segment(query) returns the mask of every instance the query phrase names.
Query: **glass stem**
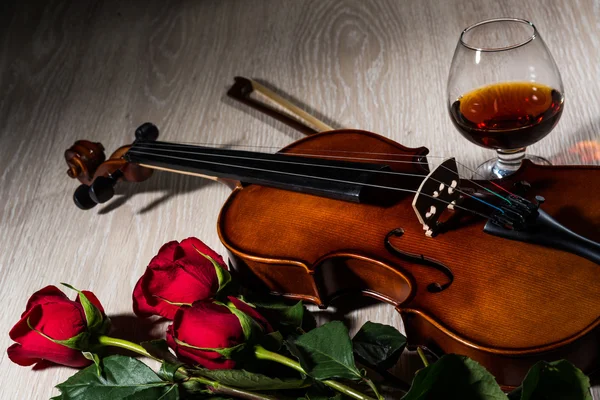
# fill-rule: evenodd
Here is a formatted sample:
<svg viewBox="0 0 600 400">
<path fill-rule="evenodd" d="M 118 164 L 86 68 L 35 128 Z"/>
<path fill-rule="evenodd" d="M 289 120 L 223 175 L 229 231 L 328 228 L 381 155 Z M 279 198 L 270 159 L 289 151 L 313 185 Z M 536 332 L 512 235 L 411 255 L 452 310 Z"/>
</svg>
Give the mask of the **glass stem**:
<svg viewBox="0 0 600 400">
<path fill-rule="evenodd" d="M 521 165 L 521 163 L 525 156 L 525 152 L 526 148 L 524 146 L 523 148 L 508 150 L 496 150 L 497 152 L 498 159 L 494 166 L 492 170 L 494 175 L 501 179 L 513 173 L 519 169 Z"/>
</svg>

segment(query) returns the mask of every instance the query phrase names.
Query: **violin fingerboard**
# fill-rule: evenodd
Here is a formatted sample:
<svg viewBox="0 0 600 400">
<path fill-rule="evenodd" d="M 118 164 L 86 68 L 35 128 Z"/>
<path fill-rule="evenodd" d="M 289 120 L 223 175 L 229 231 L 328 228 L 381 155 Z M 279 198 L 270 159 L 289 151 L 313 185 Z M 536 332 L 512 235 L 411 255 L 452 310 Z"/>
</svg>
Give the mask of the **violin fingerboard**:
<svg viewBox="0 0 600 400">
<path fill-rule="evenodd" d="M 418 189 L 412 204 L 414 210 L 427 236 L 434 236 L 440 228 L 439 218 L 446 208 L 452 209 L 454 205 L 460 197 L 458 189 L 460 181 L 457 165 L 454 157 L 446 160 L 425 178 Z"/>
</svg>

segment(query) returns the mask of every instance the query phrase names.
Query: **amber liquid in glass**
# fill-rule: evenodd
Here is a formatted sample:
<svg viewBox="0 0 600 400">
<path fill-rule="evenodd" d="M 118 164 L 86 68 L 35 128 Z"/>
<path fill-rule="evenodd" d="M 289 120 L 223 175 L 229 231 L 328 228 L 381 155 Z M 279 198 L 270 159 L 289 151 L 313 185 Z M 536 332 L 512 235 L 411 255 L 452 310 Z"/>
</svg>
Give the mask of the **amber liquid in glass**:
<svg viewBox="0 0 600 400">
<path fill-rule="evenodd" d="M 517 149 L 525 147 L 538 141 L 550 132 L 558 121 L 563 109 L 563 95 L 558 91 L 543 84 L 528 82 L 506 82 L 486 86 L 476 89 L 463 95 L 452 104 L 450 109 L 451 119 L 458 130 L 468 139 L 474 143 L 487 148 L 500 149 Z"/>
</svg>

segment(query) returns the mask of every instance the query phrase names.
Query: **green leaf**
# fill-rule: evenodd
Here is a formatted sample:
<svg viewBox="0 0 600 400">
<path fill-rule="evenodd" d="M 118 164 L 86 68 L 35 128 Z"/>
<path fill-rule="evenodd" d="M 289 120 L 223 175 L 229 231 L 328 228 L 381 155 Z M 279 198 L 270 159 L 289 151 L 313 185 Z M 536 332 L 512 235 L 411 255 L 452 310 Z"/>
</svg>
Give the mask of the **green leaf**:
<svg viewBox="0 0 600 400">
<path fill-rule="evenodd" d="M 308 310 L 305 306 L 304 309 L 304 315 L 302 323 L 302 329 L 306 332 L 307 332 L 316 328 L 317 324 L 316 319 L 313 313 L 308 311 Z"/>
<path fill-rule="evenodd" d="M 339 321 L 333 321 L 300 336 L 294 341 L 293 346 L 288 346 L 294 355 L 298 357 L 301 364 L 305 371 L 312 377 L 318 380 L 323 380 L 333 378 L 343 378 L 347 379 L 358 380 L 362 378 L 360 371 L 356 367 L 354 361 L 352 345 L 349 337 L 347 328 Z"/>
<path fill-rule="evenodd" d="M 85 351 L 87 352 L 82 352 L 83 356 L 87 359 L 93 361 L 95 366 L 96 366 L 96 371 L 99 377 L 102 373 L 101 366 L 101 362 L 99 357 L 97 354 L 89 352 Z"/>
<path fill-rule="evenodd" d="M 163 361 L 159 370 L 158 374 L 162 379 L 166 381 L 173 382 L 186 378 L 180 374 L 177 378 L 176 374 L 180 367 L 185 364 L 181 362 L 173 363 Z"/>
<path fill-rule="evenodd" d="M 174 337 L 174 341 L 180 346 L 198 350 L 207 351 L 212 351 L 217 353 L 226 358 L 230 359 L 234 357 L 239 353 L 246 347 L 246 343 L 242 343 L 232 347 L 228 348 L 207 348 L 190 345 Z"/>
<path fill-rule="evenodd" d="M 263 328 L 254 319 L 232 305 L 233 306 L 225 306 L 236 316 L 237 316 L 243 330 L 245 338 L 248 341 L 253 340 L 258 334 L 263 332 Z"/>
<path fill-rule="evenodd" d="M 296 327 L 302 327 L 303 317 L 304 319 L 305 308 L 300 300 L 292 306 L 278 299 L 273 301 L 264 300 L 262 301 L 254 301 L 252 302 L 257 308 L 266 310 L 266 314 L 270 316 L 272 320 L 282 325 L 286 325 Z"/>
<path fill-rule="evenodd" d="M 589 378 L 583 374 L 583 372 L 566 360 L 559 360 L 561 361 L 547 362 L 542 361 L 537 363 L 530 369 L 521 386 L 509 394 L 509 399 L 514 400 L 570 400 L 575 399 L 588 400 L 592 400 Z"/>
<path fill-rule="evenodd" d="M 203 253 L 198 249 L 194 247 L 196 251 L 207 259 L 212 263 L 215 269 L 219 283 L 219 287 L 217 291 L 221 291 L 232 279 L 230 273 L 224 268 L 215 260 L 211 257 Z"/>
<path fill-rule="evenodd" d="M 293 302 L 289 300 L 283 299 L 279 296 L 251 293 L 243 297 L 244 301 L 255 306 L 261 314 L 265 316 L 273 326 L 284 334 L 298 332 L 298 327 L 305 331 L 313 330 L 316 326 L 316 321 L 314 317 L 301 302 Z"/>
<path fill-rule="evenodd" d="M 362 363 L 370 367 L 381 368 L 387 370 L 396 364 L 400 356 L 406 345 L 406 337 L 393 327 L 388 325 L 370 322 L 366 322 L 352 340 L 355 355 L 357 356 Z"/>
<path fill-rule="evenodd" d="M 104 318 L 104 320 L 101 326 L 97 332 L 99 334 L 105 334 L 109 332 L 110 330 L 111 325 L 111 321 L 109 317 L 105 315 Z"/>
<path fill-rule="evenodd" d="M 453 354 L 448 354 L 429 366 L 417 372 L 409 391 L 401 400 L 449 399 L 488 400 L 507 400 L 506 396 L 502 391 L 492 375 L 484 368 L 476 362 L 466 357 Z"/>
<path fill-rule="evenodd" d="M 232 386 L 238 388 L 256 391 L 261 390 L 273 390 L 296 389 L 310 386 L 310 381 L 303 379 L 285 379 L 273 378 L 268 376 L 239 369 L 223 370 L 212 370 L 201 368 L 195 368 L 193 373 L 213 380 L 225 385 Z"/>
<path fill-rule="evenodd" d="M 81 333 L 69 339 L 61 340 L 49 339 L 56 343 L 72 349 L 79 350 L 84 350 L 89 348 L 89 342 L 90 336 L 89 332 L 81 332 Z"/>
<path fill-rule="evenodd" d="M 101 311 L 94 305 L 88 299 L 83 292 L 66 283 L 60 283 L 69 288 L 78 292 L 79 298 L 85 314 L 87 325 L 89 331 L 94 331 L 103 326 L 103 317 Z"/>
<path fill-rule="evenodd" d="M 62 394 L 54 399 L 67 400 L 129 400 L 133 399 L 146 400 L 179 400 L 179 393 L 177 385 L 162 381 L 150 368 L 140 361 L 130 357 L 115 355 L 100 360 L 102 373 L 99 377 L 97 373 L 97 368 L 93 365 L 78 372 L 65 381 L 57 386 Z"/>
<path fill-rule="evenodd" d="M 265 335 L 260 339 L 259 343 L 268 350 L 276 352 L 280 350 L 282 345 L 284 341 L 283 336 L 279 331 L 275 331 Z"/>
</svg>

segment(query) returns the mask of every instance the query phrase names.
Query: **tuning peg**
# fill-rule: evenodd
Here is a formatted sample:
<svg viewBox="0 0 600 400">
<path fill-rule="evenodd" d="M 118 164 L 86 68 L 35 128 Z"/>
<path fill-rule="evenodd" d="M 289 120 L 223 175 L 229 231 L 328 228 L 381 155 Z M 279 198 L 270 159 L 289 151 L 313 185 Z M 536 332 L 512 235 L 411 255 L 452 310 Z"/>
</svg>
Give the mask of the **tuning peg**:
<svg viewBox="0 0 600 400">
<path fill-rule="evenodd" d="M 119 169 L 107 177 L 101 176 L 97 177 L 94 181 L 90 186 L 90 195 L 91 199 L 97 203 L 104 203 L 112 198 L 115 194 L 114 187 L 120 178 L 123 177 L 123 172 Z"/>
<path fill-rule="evenodd" d="M 96 178 L 90 187 L 89 194 L 90 198 L 97 203 L 104 203 L 111 199 L 115 195 L 114 187 L 117 181 L 108 177 L 103 177 L 101 176 Z"/>
<path fill-rule="evenodd" d="M 539 207 L 545 202 L 545 198 L 543 196 L 537 195 L 535 197 L 535 202 L 537 207 Z"/>
<path fill-rule="evenodd" d="M 145 141 L 154 141 L 158 138 L 159 134 L 159 130 L 153 123 L 147 122 L 138 127 L 135 132 L 135 136 L 136 140 Z"/>
<path fill-rule="evenodd" d="M 93 200 L 90 196 L 90 186 L 85 184 L 81 184 L 75 191 L 73 195 L 73 200 L 77 207 L 83 210 L 88 210 L 96 206 L 97 202 Z"/>
</svg>

